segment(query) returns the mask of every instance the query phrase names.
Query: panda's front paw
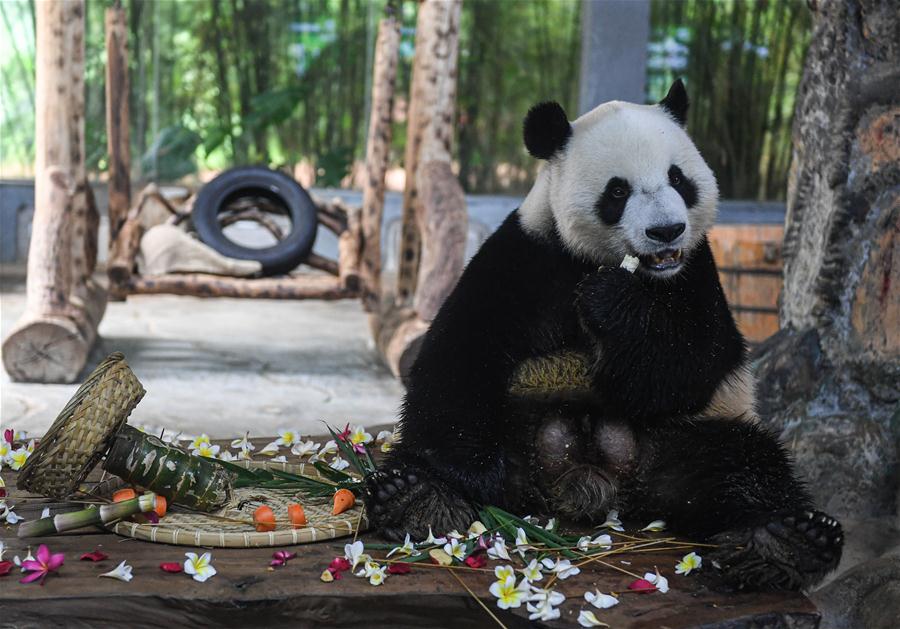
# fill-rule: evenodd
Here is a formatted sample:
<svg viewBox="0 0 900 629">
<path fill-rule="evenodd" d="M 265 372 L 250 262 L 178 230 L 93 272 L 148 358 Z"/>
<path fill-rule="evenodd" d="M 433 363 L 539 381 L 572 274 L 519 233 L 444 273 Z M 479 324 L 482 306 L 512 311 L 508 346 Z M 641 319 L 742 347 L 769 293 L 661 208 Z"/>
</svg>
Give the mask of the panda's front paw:
<svg viewBox="0 0 900 629">
<path fill-rule="evenodd" d="M 366 478 L 365 502 L 373 527 L 381 531 L 386 538 L 396 541 L 402 541 L 407 533 L 414 539 L 426 539 L 430 527 L 436 535 L 456 529 L 465 530 L 477 517 L 473 506 L 445 483 L 419 467 L 405 467 L 401 469 L 378 470 Z"/>
<path fill-rule="evenodd" d="M 711 541 L 721 545 L 708 557 L 722 582 L 715 584 L 737 589 L 770 590 L 796 590 L 813 585 L 837 567 L 842 552 L 843 534 L 841 525 L 827 514 L 816 511 L 803 510 L 774 514 L 763 524 L 741 530 L 729 531 L 715 536 Z"/>
<path fill-rule="evenodd" d="M 576 294 L 576 307 L 583 324 L 590 330 L 598 334 L 607 335 L 621 332 L 621 327 L 634 319 L 635 310 L 645 307 L 645 295 L 644 288 L 639 278 L 622 267 L 600 267 L 597 271 L 589 275 L 579 284 Z"/>
</svg>

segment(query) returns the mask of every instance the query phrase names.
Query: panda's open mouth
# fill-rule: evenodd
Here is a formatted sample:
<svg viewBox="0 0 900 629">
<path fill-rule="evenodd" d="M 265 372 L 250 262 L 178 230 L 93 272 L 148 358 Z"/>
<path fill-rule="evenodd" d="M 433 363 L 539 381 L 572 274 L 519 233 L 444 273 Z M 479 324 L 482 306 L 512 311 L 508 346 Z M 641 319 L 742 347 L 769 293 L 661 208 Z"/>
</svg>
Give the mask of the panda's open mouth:
<svg viewBox="0 0 900 629">
<path fill-rule="evenodd" d="M 676 268 L 681 265 L 683 257 L 682 253 L 682 249 L 665 249 L 652 254 L 638 256 L 641 262 L 646 267 L 655 271 L 664 271 Z"/>
</svg>

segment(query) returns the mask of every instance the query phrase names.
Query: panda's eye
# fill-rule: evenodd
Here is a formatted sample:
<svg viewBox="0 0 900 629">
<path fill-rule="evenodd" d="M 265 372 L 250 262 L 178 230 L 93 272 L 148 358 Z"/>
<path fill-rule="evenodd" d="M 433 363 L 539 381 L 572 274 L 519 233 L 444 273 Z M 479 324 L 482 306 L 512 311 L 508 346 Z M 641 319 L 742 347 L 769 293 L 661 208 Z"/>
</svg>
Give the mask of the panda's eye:
<svg viewBox="0 0 900 629">
<path fill-rule="evenodd" d="M 677 166 L 673 166 L 669 168 L 668 174 L 669 182 L 672 187 L 676 187 L 680 186 L 683 182 L 683 176 L 681 170 Z"/>
<path fill-rule="evenodd" d="M 620 186 L 616 186 L 611 189 L 611 196 L 618 199 L 621 199 L 626 197 L 628 193 L 624 187 Z"/>
</svg>

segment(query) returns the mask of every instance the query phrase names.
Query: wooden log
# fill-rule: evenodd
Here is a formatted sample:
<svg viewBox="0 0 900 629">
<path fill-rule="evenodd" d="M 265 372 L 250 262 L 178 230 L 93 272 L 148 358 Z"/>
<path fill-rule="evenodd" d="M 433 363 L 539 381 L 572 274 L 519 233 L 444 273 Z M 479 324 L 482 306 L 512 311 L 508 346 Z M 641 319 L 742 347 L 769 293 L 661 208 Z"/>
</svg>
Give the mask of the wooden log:
<svg viewBox="0 0 900 629">
<path fill-rule="evenodd" d="M 109 158 L 108 212 L 109 218 L 110 243 L 115 242 L 118 233 L 125 221 L 131 204 L 130 176 L 129 113 L 129 85 L 127 39 L 127 26 L 125 10 L 119 5 L 106 8 L 105 18 L 107 62 L 106 67 L 106 122 Z"/>
<path fill-rule="evenodd" d="M 381 233 L 385 188 L 385 174 L 388 166 L 392 139 L 392 116 L 394 92 L 399 52 L 400 35 L 399 22 L 391 16 L 380 21 L 375 53 L 370 117 L 366 150 L 366 176 L 364 184 L 362 208 L 360 276 L 362 287 L 363 308 L 371 313 L 377 310 L 381 291 Z"/>
<path fill-rule="evenodd" d="M 337 262 L 313 252 L 311 252 L 303 263 L 312 268 L 324 271 L 332 275 L 337 276 L 339 275 L 339 266 Z"/>
<path fill-rule="evenodd" d="M 105 292 L 88 279 L 96 259 L 96 218 L 90 205 L 91 195 L 86 183 L 84 157 L 84 0 L 36 3 L 36 121 L 35 206 L 28 264 L 26 310 L 3 344 L 3 363 L 13 380 L 41 382 L 73 382 L 83 368 L 96 336 L 96 329 L 105 308 Z"/>
<path fill-rule="evenodd" d="M 340 279 L 343 287 L 356 292 L 360 288 L 359 267 L 361 248 L 361 211 L 358 207 L 348 211 L 348 227 L 339 237 L 338 247 L 339 255 L 338 262 Z"/>
<path fill-rule="evenodd" d="M 129 281 L 127 288 L 129 294 L 170 294 L 203 297 L 221 297 L 267 299 L 312 299 L 333 300 L 358 297 L 358 292 L 342 286 L 340 278 L 322 275 L 308 275 L 285 278 L 262 278 L 258 279 L 234 278 L 203 274 L 169 274 L 160 276 L 132 277 Z"/>
<path fill-rule="evenodd" d="M 314 198 L 313 201 L 317 209 L 317 216 L 320 223 L 328 229 L 338 236 L 347 229 L 347 216 L 348 208 L 340 200 L 336 198 L 329 201 Z"/>
</svg>

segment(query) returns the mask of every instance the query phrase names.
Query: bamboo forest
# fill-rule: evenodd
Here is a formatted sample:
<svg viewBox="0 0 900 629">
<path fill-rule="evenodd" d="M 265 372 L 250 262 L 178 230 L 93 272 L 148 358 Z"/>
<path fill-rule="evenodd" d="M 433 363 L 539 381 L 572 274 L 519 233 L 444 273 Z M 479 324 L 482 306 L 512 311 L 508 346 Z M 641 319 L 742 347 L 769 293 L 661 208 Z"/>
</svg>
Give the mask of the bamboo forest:
<svg viewBox="0 0 900 629">
<path fill-rule="evenodd" d="M 310 173 L 306 178 L 319 187 L 354 186 L 364 150 L 375 28 L 389 3 L 379 0 L 124 0 L 129 18 L 131 137 L 136 180 L 169 181 L 210 173 L 235 164 L 261 163 Z M 791 152 L 790 137 L 794 98 L 810 33 L 810 18 L 803 2 L 749 2 L 729 0 L 653 1 L 647 63 L 646 102 L 659 100 L 674 77 L 683 76 L 693 100 L 688 128 L 716 175 L 724 198 L 784 199 Z M 575 0 L 466 0 L 462 8 L 454 165 L 467 192 L 524 192 L 538 167 L 521 145 L 521 120 L 532 103 L 553 99 L 576 112 L 580 71 L 580 3 Z M 34 0 L 6 0 L 0 4 L 2 68 L 0 129 L 5 139 L 0 165 L 3 178 L 29 177 L 34 155 Z M 104 119 L 104 8 L 112 2 L 92 0 L 86 3 L 86 149 L 88 169 L 101 175 L 107 158 Z M 416 1 L 390 2 L 403 22 L 391 163 L 402 167 L 406 105 L 415 31 Z"/>
</svg>

